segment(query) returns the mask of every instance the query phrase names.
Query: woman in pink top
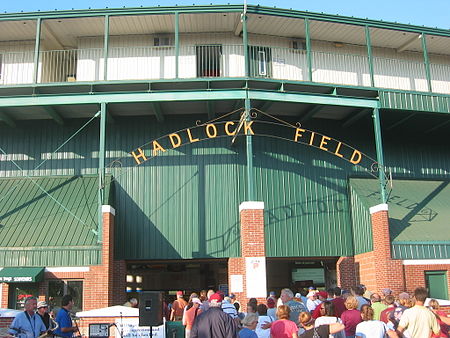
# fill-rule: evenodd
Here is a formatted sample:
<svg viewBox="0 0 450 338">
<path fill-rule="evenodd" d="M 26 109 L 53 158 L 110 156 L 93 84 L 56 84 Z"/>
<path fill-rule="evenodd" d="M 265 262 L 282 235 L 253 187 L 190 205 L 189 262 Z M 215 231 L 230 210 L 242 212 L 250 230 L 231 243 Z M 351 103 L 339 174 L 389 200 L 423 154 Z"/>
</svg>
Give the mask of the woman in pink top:
<svg viewBox="0 0 450 338">
<path fill-rule="evenodd" d="M 271 323 L 270 332 L 272 338 L 298 338 L 298 329 L 297 324 L 289 319 L 290 313 L 290 309 L 287 305 L 282 305 L 278 307 L 276 314 L 279 319 Z"/>
<path fill-rule="evenodd" d="M 347 338 L 355 338 L 356 327 L 362 320 L 360 311 L 357 310 L 358 303 L 357 299 L 353 296 L 348 296 L 345 301 L 345 305 L 347 310 L 342 313 L 341 318 L 342 322 L 345 326 L 345 334 Z"/>
</svg>

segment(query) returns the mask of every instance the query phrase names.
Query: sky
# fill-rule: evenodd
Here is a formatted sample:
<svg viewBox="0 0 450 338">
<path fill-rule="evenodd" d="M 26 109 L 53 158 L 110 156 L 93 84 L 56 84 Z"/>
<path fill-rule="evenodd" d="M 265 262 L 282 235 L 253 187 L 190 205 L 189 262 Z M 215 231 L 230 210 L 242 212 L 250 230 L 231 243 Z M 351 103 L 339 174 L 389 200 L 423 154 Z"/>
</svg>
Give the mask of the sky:
<svg viewBox="0 0 450 338">
<path fill-rule="evenodd" d="M 328 14 L 334 14 L 409 24 L 450 29 L 450 0 L 378 0 L 374 1 L 362 0 L 311 0 L 307 1 L 301 0 L 257 0 L 253 1 L 247 0 L 247 4 L 264 6 L 315 12 L 322 12 Z M 199 0 L 157 0 L 73 0 L 72 2 L 59 0 L 0 0 L 0 11 L 9 13 L 58 10 L 101 8 L 141 7 L 185 5 L 232 4 L 243 4 L 244 0 L 237 1 L 229 0 L 220 1 L 214 0 L 205 1 Z"/>
</svg>

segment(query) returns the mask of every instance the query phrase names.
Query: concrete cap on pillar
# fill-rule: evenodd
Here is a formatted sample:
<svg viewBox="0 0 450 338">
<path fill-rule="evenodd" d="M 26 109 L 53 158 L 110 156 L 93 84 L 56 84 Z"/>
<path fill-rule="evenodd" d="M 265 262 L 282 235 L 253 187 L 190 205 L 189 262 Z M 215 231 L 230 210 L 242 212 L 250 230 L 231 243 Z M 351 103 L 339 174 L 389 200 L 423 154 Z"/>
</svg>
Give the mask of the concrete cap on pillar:
<svg viewBox="0 0 450 338">
<path fill-rule="evenodd" d="M 239 207 L 239 212 L 243 211 L 244 210 L 264 210 L 264 202 L 250 201 L 245 201 L 247 202 L 242 202 Z"/>
<path fill-rule="evenodd" d="M 380 211 L 388 211 L 388 205 L 386 204 L 380 204 L 369 208 L 370 212 L 370 214 L 372 214 L 376 213 Z"/>
<path fill-rule="evenodd" d="M 108 205 L 102 205 L 102 213 L 111 213 L 114 217 L 116 213 L 116 212 L 114 208 L 112 206 Z"/>
</svg>

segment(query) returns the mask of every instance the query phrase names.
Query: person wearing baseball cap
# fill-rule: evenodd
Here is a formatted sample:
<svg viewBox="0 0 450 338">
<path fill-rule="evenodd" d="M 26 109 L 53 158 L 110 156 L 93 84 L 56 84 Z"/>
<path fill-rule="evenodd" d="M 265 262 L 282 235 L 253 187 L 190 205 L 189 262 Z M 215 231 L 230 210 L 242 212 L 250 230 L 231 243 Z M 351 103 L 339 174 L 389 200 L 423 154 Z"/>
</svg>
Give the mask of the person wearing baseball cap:
<svg viewBox="0 0 450 338">
<path fill-rule="evenodd" d="M 197 316 L 190 333 L 190 338 L 217 338 L 215 337 L 234 338 L 237 336 L 238 325 L 237 320 L 232 319 L 229 315 L 224 312 L 221 307 L 223 299 L 222 295 L 217 292 L 209 296 L 209 309 Z"/>
<path fill-rule="evenodd" d="M 194 324 L 197 317 L 199 315 L 203 312 L 202 311 L 199 306 L 203 304 L 202 303 L 200 299 L 196 297 L 192 297 L 194 298 L 191 298 L 190 303 L 186 309 L 186 310 L 183 317 L 183 325 L 185 325 L 185 338 L 190 338 L 190 334 L 192 329 L 193 324 Z"/>
<path fill-rule="evenodd" d="M 176 294 L 177 299 L 173 302 L 171 312 L 170 319 L 173 321 L 181 321 L 183 316 L 184 308 L 189 304 L 184 300 L 183 296 L 183 292 L 181 291 L 177 291 Z"/>
</svg>

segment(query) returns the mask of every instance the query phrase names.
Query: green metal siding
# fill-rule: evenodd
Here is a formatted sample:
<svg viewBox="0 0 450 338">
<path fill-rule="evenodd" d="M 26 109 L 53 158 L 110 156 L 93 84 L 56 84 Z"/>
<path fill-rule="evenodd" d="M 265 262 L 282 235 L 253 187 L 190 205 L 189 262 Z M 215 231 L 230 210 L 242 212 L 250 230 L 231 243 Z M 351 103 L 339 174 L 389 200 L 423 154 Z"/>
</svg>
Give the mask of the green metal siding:
<svg viewBox="0 0 450 338">
<path fill-rule="evenodd" d="M 97 243 L 97 237 L 95 232 L 97 228 L 97 222 L 96 218 L 98 209 L 97 199 L 98 183 L 98 176 L 82 177 L 70 176 L 72 177 L 61 177 L 5 178 L 0 180 L 0 266 L 44 266 L 94 264 L 98 263 L 100 247 Z"/>
<path fill-rule="evenodd" d="M 416 111 L 444 113 L 450 113 L 450 97 L 446 95 L 410 93 L 398 91 L 384 91 L 382 90 L 379 92 L 380 108 L 385 109 L 392 109 Z"/>
<path fill-rule="evenodd" d="M 370 206 L 366 205 L 355 190 L 352 184 L 352 180 L 350 179 L 349 187 L 350 193 L 351 214 L 352 224 L 353 243 L 354 243 L 355 254 L 358 254 L 373 251 L 373 240 L 372 242 L 373 235 L 372 231 L 371 218 L 369 210 Z"/>
<path fill-rule="evenodd" d="M 393 242 L 392 245 L 392 257 L 395 259 L 448 259 L 450 256 L 450 242 L 437 243 L 417 242 L 418 243 L 404 242 Z"/>
<path fill-rule="evenodd" d="M 347 162 L 337 159 L 317 149 L 289 142 L 259 137 L 254 137 L 254 143 L 255 147 L 254 158 L 257 199 L 265 202 L 266 251 L 268 257 L 294 256 L 344 256 L 353 254 L 348 201 L 346 195 L 346 174 L 351 171 L 351 166 Z"/>
</svg>

